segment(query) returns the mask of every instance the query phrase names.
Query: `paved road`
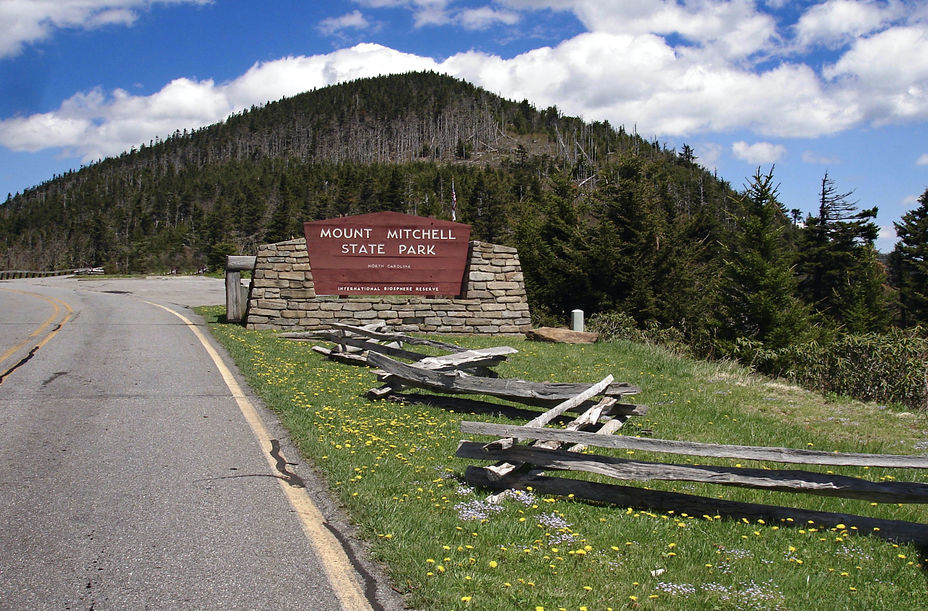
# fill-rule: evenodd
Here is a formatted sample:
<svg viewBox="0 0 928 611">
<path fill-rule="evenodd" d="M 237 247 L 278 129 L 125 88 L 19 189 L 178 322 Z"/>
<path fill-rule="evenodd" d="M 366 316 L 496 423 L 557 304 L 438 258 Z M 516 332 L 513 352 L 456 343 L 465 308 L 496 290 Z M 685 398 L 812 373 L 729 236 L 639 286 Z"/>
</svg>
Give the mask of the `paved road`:
<svg viewBox="0 0 928 611">
<path fill-rule="evenodd" d="M 400 605 L 366 562 L 356 541 L 332 547 L 330 531 L 344 530 L 344 523 L 304 464 L 288 465 L 281 474 L 276 451 L 278 439 L 287 462 L 300 463 L 268 411 L 256 407 L 265 439 L 250 426 L 244 404 L 257 404 L 248 391 L 236 399 L 222 373 L 228 359 L 213 360 L 194 330 L 171 311 L 202 324 L 187 306 L 224 302 L 223 281 L 205 278 L 176 278 L 80 281 L 72 277 L 0 282 L 0 569 L 0 609 L 286 609 L 395 608 Z M 302 494 L 309 510 L 290 497 Z M 314 527 L 311 512 L 321 510 Z M 275 456 L 268 460 L 268 442 Z"/>
</svg>

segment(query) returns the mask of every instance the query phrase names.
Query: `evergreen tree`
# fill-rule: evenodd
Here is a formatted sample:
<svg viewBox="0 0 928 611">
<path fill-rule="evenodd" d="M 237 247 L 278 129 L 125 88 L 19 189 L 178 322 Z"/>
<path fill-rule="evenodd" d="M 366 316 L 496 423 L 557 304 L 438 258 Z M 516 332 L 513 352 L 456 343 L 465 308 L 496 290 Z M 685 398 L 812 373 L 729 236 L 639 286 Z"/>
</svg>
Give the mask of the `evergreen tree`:
<svg viewBox="0 0 928 611">
<path fill-rule="evenodd" d="M 898 293 L 901 311 L 901 322 L 903 326 L 928 325 L 928 188 L 918 200 L 919 206 L 903 215 L 901 222 L 894 223 L 898 239 L 891 257 L 891 266 Z"/>
<path fill-rule="evenodd" d="M 823 177 L 819 200 L 818 216 L 808 216 L 800 243 L 798 269 L 800 277 L 800 294 L 826 321 L 855 333 L 884 330 L 889 320 L 884 288 L 885 270 L 879 262 L 873 245 L 878 233 L 878 227 L 873 221 L 877 213 L 876 208 L 858 211 L 856 203 L 848 201 L 852 193 L 839 193 L 827 172 Z"/>
<path fill-rule="evenodd" d="M 785 210 L 777 199 L 777 187 L 773 183 L 773 168 L 764 175 L 759 168 L 738 201 L 741 209 L 735 220 L 737 231 L 732 244 L 727 249 L 722 278 L 719 313 L 718 345 L 724 354 L 733 352 L 738 339 L 742 338 L 758 342 L 769 348 L 781 348 L 805 336 L 808 323 L 808 312 L 796 295 L 798 281 L 792 269 L 792 253 L 785 247 L 784 230 L 789 224 Z"/>
<path fill-rule="evenodd" d="M 536 309 L 561 321 L 566 320 L 567 312 L 577 307 L 589 311 L 593 302 L 591 286 L 592 278 L 584 272 L 588 258 L 579 238 L 585 233 L 580 226 L 580 221 L 574 209 L 575 190 L 566 176 L 560 174 L 552 177 L 553 189 L 544 196 L 541 202 L 526 199 L 521 206 L 522 213 L 517 235 L 520 258 L 525 274 L 526 288 L 533 303 L 540 304 Z"/>
</svg>

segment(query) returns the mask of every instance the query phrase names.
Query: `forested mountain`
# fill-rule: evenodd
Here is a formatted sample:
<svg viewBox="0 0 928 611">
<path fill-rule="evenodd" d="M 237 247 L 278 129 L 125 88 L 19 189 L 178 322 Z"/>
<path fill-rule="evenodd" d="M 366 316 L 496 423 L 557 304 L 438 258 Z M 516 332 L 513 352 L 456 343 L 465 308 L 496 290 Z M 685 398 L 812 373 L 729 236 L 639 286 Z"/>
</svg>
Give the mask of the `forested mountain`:
<svg viewBox="0 0 928 611">
<path fill-rule="evenodd" d="M 866 316 L 846 303 L 816 302 L 795 272 L 805 230 L 791 220 L 777 200 L 773 179 L 758 174 L 739 192 L 701 167 L 688 146 L 677 152 L 605 123 L 587 123 L 550 108 L 538 111 L 529 101 L 512 102 L 456 79 L 432 73 L 412 73 L 360 80 L 313 91 L 230 116 L 226 121 L 191 132 L 185 131 L 69 173 L 9 198 L 0 208 L 0 268 L 59 269 L 103 264 L 109 272 L 188 270 L 222 261 L 225 254 L 253 254 L 259 244 L 300 236 L 302 222 L 384 209 L 449 219 L 453 184 L 459 221 L 472 224 L 474 238 L 519 247 L 533 310 L 540 319 L 579 307 L 589 312 L 622 311 L 642 325 L 675 326 L 693 341 L 732 345 L 723 328 L 759 343 L 803 327 L 806 317 L 840 326 L 852 313 L 857 327 L 869 329 Z M 826 273 L 819 267 L 849 257 L 874 274 L 861 303 L 885 310 L 882 266 L 866 250 L 870 228 L 861 215 L 858 233 L 818 231 L 814 244 L 821 261 L 808 263 L 809 273 Z M 836 228 L 851 213 L 846 205 L 835 219 L 826 205 L 817 227 Z M 771 329 L 783 315 L 782 291 L 796 297 L 787 328 Z M 750 282 L 773 302 L 750 302 Z M 731 308 L 736 302 L 751 306 L 755 314 Z M 844 258 L 822 254 L 840 245 Z M 772 321 L 747 320 L 746 316 L 774 316 Z M 835 286 L 848 279 L 837 273 Z"/>
</svg>

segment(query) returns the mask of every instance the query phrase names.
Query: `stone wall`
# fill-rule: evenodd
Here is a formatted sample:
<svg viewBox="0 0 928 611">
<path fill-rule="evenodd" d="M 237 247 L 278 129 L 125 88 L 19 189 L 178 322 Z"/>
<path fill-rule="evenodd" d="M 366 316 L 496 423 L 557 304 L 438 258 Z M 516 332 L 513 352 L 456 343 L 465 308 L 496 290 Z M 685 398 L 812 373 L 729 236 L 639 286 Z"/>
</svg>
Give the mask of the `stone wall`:
<svg viewBox="0 0 928 611">
<path fill-rule="evenodd" d="M 314 288 L 305 238 L 261 246 L 259 250 L 251 284 L 246 315 L 246 327 L 254 329 L 312 330 L 327 327 L 333 323 L 364 324 L 382 320 L 395 330 L 407 332 L 417 331 L 434 333 L 485 334 L 523 334 L 531 328 L 530 317 L 521 267 L 515 248 L 475 241 L 471 241 L 461 297 L 451 298 L 415 296 L 350 297 L 316 296 Z"/>
</svg>

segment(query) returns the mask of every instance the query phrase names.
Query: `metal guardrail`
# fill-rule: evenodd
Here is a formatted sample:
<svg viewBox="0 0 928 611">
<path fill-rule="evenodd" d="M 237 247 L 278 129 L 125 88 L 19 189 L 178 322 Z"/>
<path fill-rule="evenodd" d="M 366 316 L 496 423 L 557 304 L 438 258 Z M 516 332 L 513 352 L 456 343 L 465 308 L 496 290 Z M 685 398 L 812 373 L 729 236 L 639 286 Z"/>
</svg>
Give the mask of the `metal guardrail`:
<svg viewBox="0 0 928 611">
<path fill-rule="evenodd" d="M 75 269 L 50 271 L 16 270 L 0 270 L 0 280 L 28 278 L 36 278 L 52 276 L 56 276 L 78 274 L 103 274 L 102 268 Z"/>
</svg>

